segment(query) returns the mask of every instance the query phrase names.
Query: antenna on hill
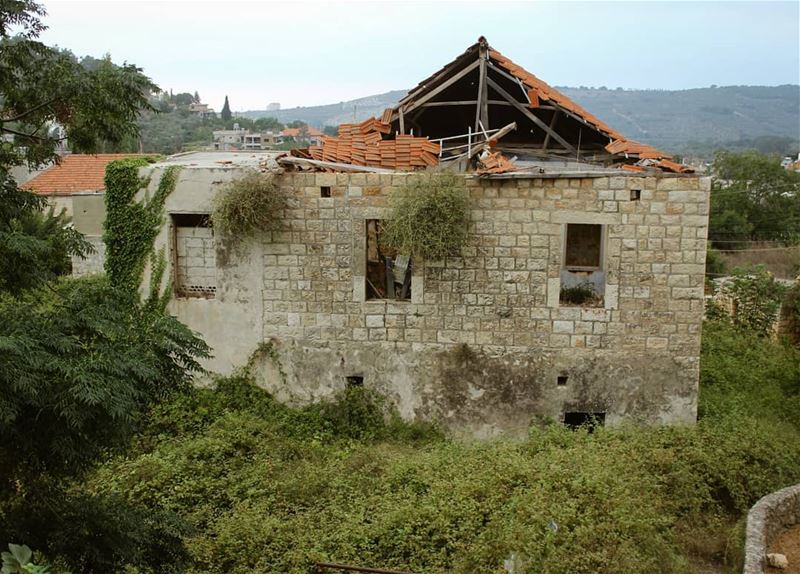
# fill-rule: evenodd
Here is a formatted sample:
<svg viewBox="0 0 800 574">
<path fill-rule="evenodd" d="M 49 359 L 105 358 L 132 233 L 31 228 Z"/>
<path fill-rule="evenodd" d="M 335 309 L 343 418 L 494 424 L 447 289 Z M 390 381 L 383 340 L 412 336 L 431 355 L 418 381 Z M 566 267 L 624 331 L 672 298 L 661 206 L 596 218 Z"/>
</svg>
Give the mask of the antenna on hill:
<svg viewBox="0 0 800 574">
<path fill-rule="evenodd" d="M 353 123 L 357 123 L 356 116 L 357 118 L 357 104 L 354 104 L 353 107 Z"/>
</svg>

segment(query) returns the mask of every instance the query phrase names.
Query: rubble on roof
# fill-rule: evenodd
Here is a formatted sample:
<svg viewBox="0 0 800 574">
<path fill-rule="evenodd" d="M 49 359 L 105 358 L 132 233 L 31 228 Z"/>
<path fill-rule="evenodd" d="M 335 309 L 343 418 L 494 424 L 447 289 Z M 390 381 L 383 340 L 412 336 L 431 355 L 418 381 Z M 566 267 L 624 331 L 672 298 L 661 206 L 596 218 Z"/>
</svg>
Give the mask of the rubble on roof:
<svg viewBox="0 0 800 574">
<path fill-rule="evenodd" d="M 482 37 L 461 55 L 412 89 L 395 107 L 386 109 L 379 118 L 371 118 L 358 124 L 341 124 L 338 137 L 324 137 L 321 145 L 311 147 L 286 162 L 318 169 L 411 170 L 447 166 L 487 175 L 514 172 L 515 163 L 507 158 L 514 156 L 525 162 L 559 160 L 606 168 L 638 172 L 693 173 L 690 167 L 675 163 L 670 155 L 652 146 L 628 139 L 570 99 L 494 49 Z"/>
<path fill-rule="evenodd" d="M 513 161 L 507 158 L 499 151 L 494 152 L 486 151 L 478 156 L 478 165 L 476 171 L 478 175 L 497 173 L 506 173 L 515 171 L 517 168 Z"/>
</svg>

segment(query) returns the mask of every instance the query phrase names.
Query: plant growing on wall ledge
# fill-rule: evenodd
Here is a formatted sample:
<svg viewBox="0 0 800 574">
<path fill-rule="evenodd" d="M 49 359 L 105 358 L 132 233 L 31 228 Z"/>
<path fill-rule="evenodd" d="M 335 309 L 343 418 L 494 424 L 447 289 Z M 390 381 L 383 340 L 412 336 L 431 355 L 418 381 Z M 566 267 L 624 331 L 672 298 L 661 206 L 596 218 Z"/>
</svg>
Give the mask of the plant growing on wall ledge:
<svg viewBox="0 0 800 574">
<path fill-rule="evenodd" d="M 211 217 L 214 228 L 225 234 L 235 236 L 253 236 L 257 231 L 281 229 L 283 212 L 287 207 L 287 195 L 278 185 L 273 175 L 253 171 L 233 181 L 218 192 L 214 199 Z"/>
<path fill-rule="evenodd" d="M 459 254 L 467 239 L 469 215 L 469 205 L 468 194 L 463 178 L 449 172 L 426 175 L 416 178 L 397 191 L 390 199 L 391 212 L 385 224 L 381 240 L 386 246 L 402 254 L 431 260 L 435 260 Z"/>
</svg>

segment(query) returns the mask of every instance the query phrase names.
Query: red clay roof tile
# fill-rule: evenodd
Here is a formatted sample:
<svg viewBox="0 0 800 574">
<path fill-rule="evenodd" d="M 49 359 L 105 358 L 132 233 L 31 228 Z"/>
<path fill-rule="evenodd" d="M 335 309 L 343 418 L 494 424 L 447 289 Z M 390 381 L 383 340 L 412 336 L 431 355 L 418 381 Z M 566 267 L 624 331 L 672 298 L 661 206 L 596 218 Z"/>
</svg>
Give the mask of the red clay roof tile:
<svg viewBox="0 0 800 574">
<path fill-rule="evenodd" d="M 148 154 L 99 154 L 95 155 L 77 154 L 71 154 L 63 157 L 60 164 L 50 167 L 26 183 L 21 187 L 39 194 L 70 194 L 89 191 L 94 192 L 104 191 L 104 179 L 106 166 L 112 161 L 131 157 L 144 156 Z"/>
</svg>

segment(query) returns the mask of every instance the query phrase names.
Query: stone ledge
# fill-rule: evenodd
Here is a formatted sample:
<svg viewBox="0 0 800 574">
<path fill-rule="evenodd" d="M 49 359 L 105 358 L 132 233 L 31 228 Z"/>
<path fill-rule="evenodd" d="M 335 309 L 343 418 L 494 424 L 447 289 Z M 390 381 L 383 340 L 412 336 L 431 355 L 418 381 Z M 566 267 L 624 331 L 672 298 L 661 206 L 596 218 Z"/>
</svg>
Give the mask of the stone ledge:
<svg viewBox="0 0 800 574">
<path fill-rule="evenodd" d="M 800 524 L 800 483 L 772 493 L 760 499 L 750 510 L 747 518 L 745 552 L 745 562 L 743 574 L 763 574 L 765 570 L 767 549 L 769 544 L 776 535 L 784 529 Z"/>
</svg>

